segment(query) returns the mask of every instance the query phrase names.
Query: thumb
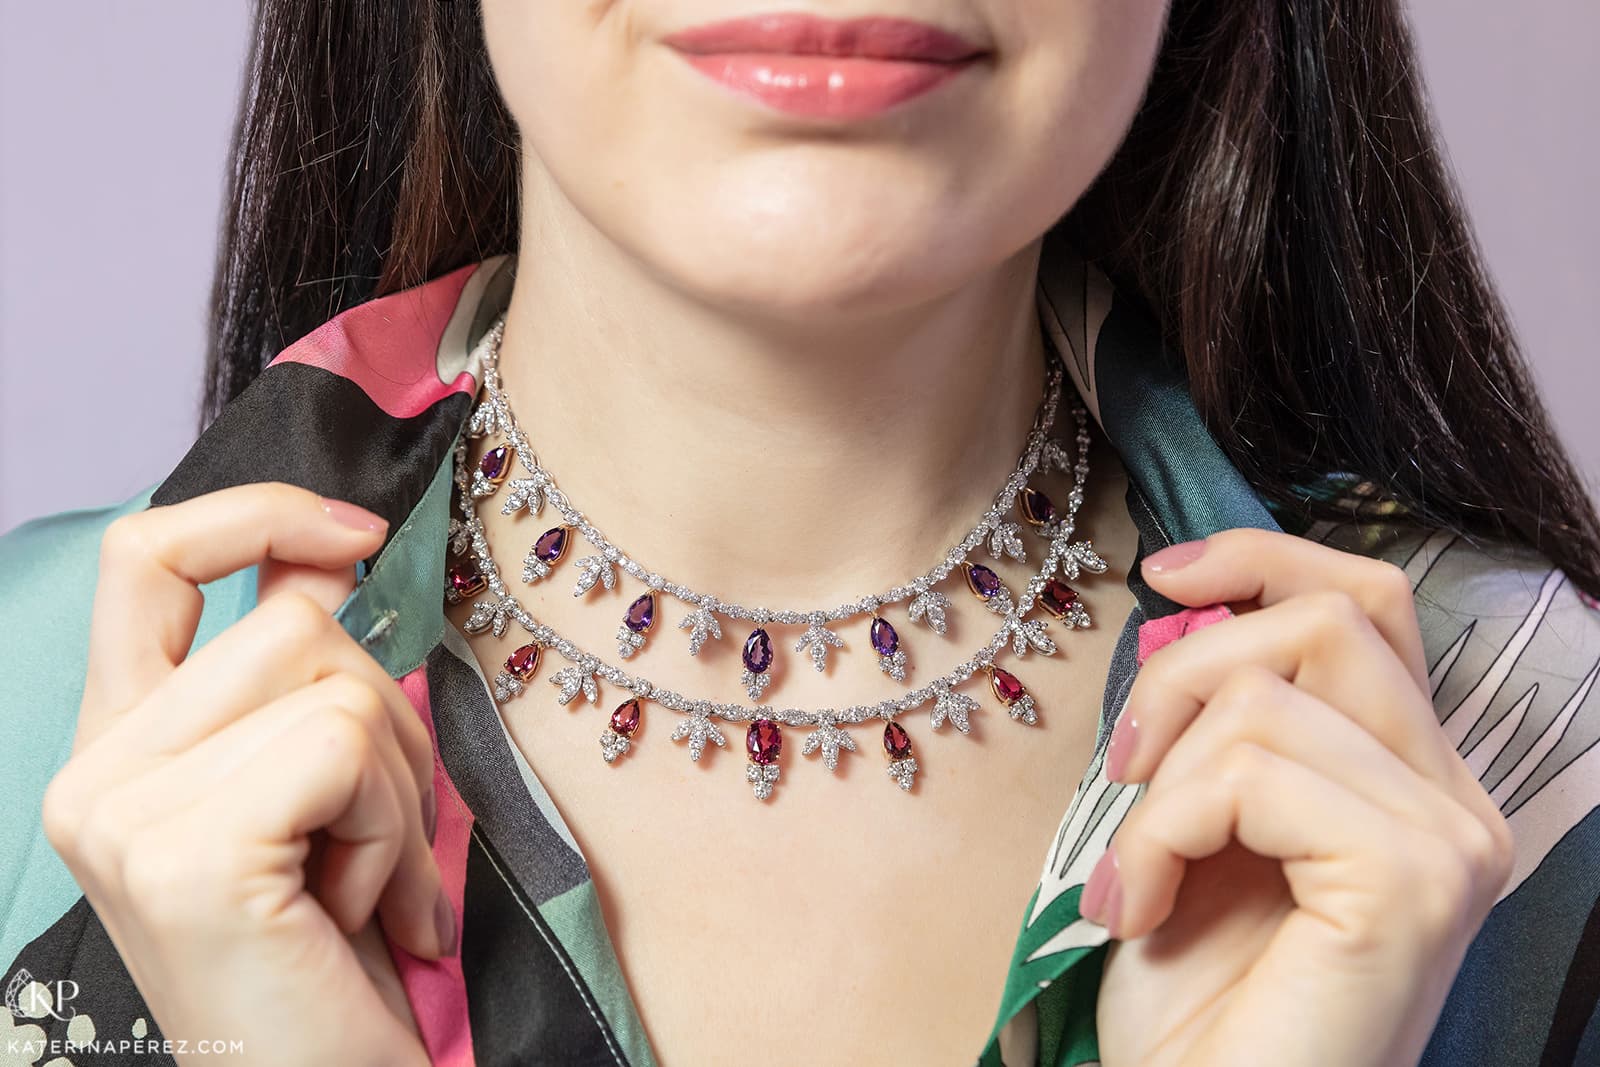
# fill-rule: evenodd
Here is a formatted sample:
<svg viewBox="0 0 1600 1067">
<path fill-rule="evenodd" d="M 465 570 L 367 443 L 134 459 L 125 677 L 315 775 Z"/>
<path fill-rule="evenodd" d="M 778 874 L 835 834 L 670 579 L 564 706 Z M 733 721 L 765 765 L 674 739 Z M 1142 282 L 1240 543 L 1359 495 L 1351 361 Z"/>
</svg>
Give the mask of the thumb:
<svg viewBox="0 0 1600 1067">
<path fill-rule="evenodd" d="M 356 571 L 353 565 L 329 569 L 307 564 L 291 563 L 269 558 L 258 565 L 257 601 L 262 604 L 271 597 L 288 590 L 304 593 L 331 613 L 339 609 L 356 585 Z"/>
</svg>

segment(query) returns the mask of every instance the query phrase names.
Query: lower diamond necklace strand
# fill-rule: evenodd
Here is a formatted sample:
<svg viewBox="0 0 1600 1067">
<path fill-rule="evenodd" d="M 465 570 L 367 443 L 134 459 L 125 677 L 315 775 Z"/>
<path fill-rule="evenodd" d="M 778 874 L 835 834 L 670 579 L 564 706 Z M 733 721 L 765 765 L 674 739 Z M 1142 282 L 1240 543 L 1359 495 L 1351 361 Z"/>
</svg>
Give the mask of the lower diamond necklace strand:
<svg viewBox="0 0 1600 1067">
<path fill-rule="evenodd" d="M 632 694 L 614 709 L 600 740 L 602 758 L 610 764 L 629 751 L 647 700 L 684 716 L 671 733 L 697 762 L 707 745 L 727 746 L 717 722 L 746 723 L 747 778 L 757 799 L 768 799 L 779 776 L 784 727 L 811 727 L 800 754 L 818 754 L 831 772 L 844 752 L 858 752 L 855 740 L 843 727 L 881 718 L 888 777 L 909 791 L 919 766 L 899 717 L 932 701 L 928 722 L 936 730 L 948 721 L 965 735 L 978 702 L 955 688 L 979 672 L 987 675 L 990 689 L 1015 721 L 1036 724 L 1037 705 L 1015 676 L 993 661 L 1006 646 L 1019 658 L 1032 651 L 1051 656 L 1057 648 L 1044 619 L 1026 618 L 1036 604 L 1069 629 L 1089 627 L 1090 618 L 1068 581 L 1108 569 L 1088 540 L 1071 541 L 1088 473 L 1087 413 L 1075 397 L 1070 405 L 1076 425 L 1073 482 L 1064 512 L 1026 482 L 1035 469 L 1069 470 L 1067 451 L 1052 434 L 1065 371 L 1048 343 L 1046 386 L 1020 462 L 972 531 L 933 568 L 904 585 L 830 609 L 784 610 L 745 607 L 671 582 L 620 552 L 572 505 L 540 463 L 499 385 L 498 358 L 505 325 L 503 315 L 484 338 L 483 394 L 454 453 L 454 478 L 460 515 L 450 520 L 446 599 L 453 603 L 481 594 L 463 627 L 468 633 L 501 636 L 514 620 L 533 638 L 510 654 L 492 683 L 497 702 L 521 695 L 549 649 L 570 662 L 550 677 L 563 706 L 579 695 L 598 705 L 600 679 Z M 661 595 L 683 601 L 690 609 L 678 626 L 691 631 L 687 648 L 691 656 L 722 633 L 718 616 L 756 623 L 744 644 L 742 683 L 752 700 L 761 698 L 771 681 L 773 624 L 806 627 L 793 650 L 808 653 L 816 670 L 824 671 L 829 650 L 846 644 L 827 624 L 869 614 L 869 641 L 884 673 L 903 682 L 910 664 L 898 633 L 880 609 L 907 600 L 907 617 L 943 636 L 948 598 L 934 586 L 960 568 L 968 589 L 1002 620 L 991 640 L 968 659 L 924 686 L 876 703 L 810 710 L 731 704 L 682 696 L 604 662 L 532 617 L 507 587 L 492 556 L 477 506 L 500 493 L 503 484 L 502 514 L 539 514 L 548 502 L 564 521 L 537 537 L 523 562 L 522 582 L 535 583 L 550 576 L 578 535 L 597 550 L 577 560 L 574 596 L 616 587 L 618 567 L 647 587 L 626 609 L 617 634 L 619 656 L 630 657 L 654 629 Z M 1016 599 L 994 570 L 966 558 L 983 545 L 994 559 L 1026 560 L 1025 527 L 1048 544 L 1039 568 Z M 499 441 L 474 465 L 470 459 L 468 439 L 487 436 Z M 514 462 L 528 470 L 527 478 L 509 478 Z"/>
</svg>

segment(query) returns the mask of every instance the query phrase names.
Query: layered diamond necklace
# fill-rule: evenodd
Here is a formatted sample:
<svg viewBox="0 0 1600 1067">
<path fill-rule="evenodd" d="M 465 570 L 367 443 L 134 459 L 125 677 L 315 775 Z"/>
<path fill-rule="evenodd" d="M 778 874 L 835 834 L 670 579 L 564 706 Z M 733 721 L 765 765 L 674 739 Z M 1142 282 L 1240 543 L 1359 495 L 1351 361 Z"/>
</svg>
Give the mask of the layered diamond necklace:
<svg viewBox="0 0 1600 1067">
<path fill-rule="evenodd" d="M 1070 457 L 1055 432 L 1064 376 L 1062 361 L 1047 342 L 1045 386 L 1019 463 L 971 530 L 938 564 L 904 584 L 830 608 L 780 609 L 747 606 L 673 582 L 623 553 L 575 508 L 542 466 L 501 387 L 497 364 L 506 321 L 502 314 L 484 338 L 481 395 L 453 454 L 457 513 L 451 517 L 445 598 L 452 604 L 475 598 L 464 631 L 501 637 L 514 621 L 532 638 L 509 655 L 493 681 L 494 698 L 502 704 L 523 694 L 550 651 L 569 662 L 548 677 L 562 706 L 579 698 L 599 706 L 601 680 L 626 693 L 600 736 L 601 757 L 610 764 L 631 751 L 647 702 L 681 715 L 670 735 L 697 762 L 708 745 L 727 746 L 721 723 L 746 723 L 746 778 L 758 799 L 768 799 L 779 778 L 787 728 L 808 730 L 799 751 L 835 771 L 842 753 L 860 751 L 846 727 L 880 719 L 887 777 L 910 791 L 919 766 L 901 717 L 928 705 L 931 730 L 948 723 L 965 735 L 979 702 L 957 688 L 979 673 L 1013 720 L 1032 726 L 1039 721 L 1035 698 L 995 657 L 1008 647 L 1015 658 L 1058 651 L 1047 624 L 1053 619 L 1069 631 L 1090 626 L 1089 616 L 1069 582 L 1108 569 L 1088 540 L 1071 541 L 1088 473 L 1088 414 L 1074 396 L 1075 456 Z M 677 627 L 688 631 L 687 653 L 697 656 L 708 641 L 723 639 L 723 621 L 753 623 L 743 646 L 741 684 L 752 701 L 762 701 L 772 683 L 776 654 L 771 627 L 803 628 L 792 650 L 807 655 L 816 671 L 825 671 L 830 653 L 847 646 L 831 625 L 869 616 L 869 644 L 882 672 L 904 684 L 911 669 L 910 655 L 885 609 L 904 603 L 906 620 L 946 637 L 949 598 L 936 587 L 959 570 L 964 584 L 999 620 L 993 636 L 968 659 L 916 689 L 876 702 L 815 709 L 727 703 L 685 696 L 607 662 L 538 621 L 520 602 L 495 563 L 478 508 L 494 498 L 504 515 L 539 516 L 549 505 L 562 520 L 536 536 L 522 562 L 521 583 L 550 582 L 579 537 L 593 550 L 573 560 L 575 598 L 619 587 L 618 570 L 645 586 L 624 611 L 616 633 L 616 656 L 628 660 L 651 639 L 668 599 L 685 606 Z M 1026 531 L 1045 544 L 1037 570 L 1016 597 L 992 568 L 970 558 L 984 547 L 993 559 L 1027 560 Z M 1033 473 L 1070 470 L 1074 479 L 1063 509 L 1027 482 Z M 488 437 L 490 446 L 475 464 L 470 458 L 470 439 Z M 1048 617 L 1028 617 L 1036 606 Z M 517 464 L 527 476 L 513 477 Z"/>
</svg>

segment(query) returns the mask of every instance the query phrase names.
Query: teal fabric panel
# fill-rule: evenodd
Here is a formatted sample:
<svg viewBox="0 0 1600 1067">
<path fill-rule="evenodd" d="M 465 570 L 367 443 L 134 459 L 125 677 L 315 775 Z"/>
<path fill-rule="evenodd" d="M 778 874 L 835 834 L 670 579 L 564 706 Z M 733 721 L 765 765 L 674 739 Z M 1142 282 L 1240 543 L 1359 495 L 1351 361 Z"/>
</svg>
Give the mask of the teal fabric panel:
<svg viewBox="0 0 1600 1067">
<path fill-rule="evenodd" d="M 449 526 L 453 465 L 448 452 L 423 496 L 402 525 L 392 533 L 373 564 L 334 615 L 343 628 L 377 660 L 391 677 L 399 678 L 421 665 L 441 639 L 445 624 L 443 593 L 445 583 L 447 531 Z"/>
<path fill-rule="evenodd" d="M 592 880 L 587 880 L 539 905 L 539 910 L 570 955 L 583 980 L 589 987 L 628 1058 L 629 1067 L 655 1067 L 656 1062 L 642 1023 L 620 967 Z"/>
<path fill-rule="evenodd" d="M 117 517 L 147 508 L 153 486 L 117 505 L 59 513 L 26 523 L 0 538 L 0 672 L 0 696 L 0 794 L 6 818 L 0 819 L 0 960 L 11 961 L 26 943 L 41 933 L 75 902 L 82 892 L 41 831 L 40 806 L 45 788 L 70 755 L 84 680 L 93 596 L 98 574 L 99 544 L 107 525 Z M 196 639 L 196 647 L 237 619 L 254 603 L 255 574 L 252 568 L 203 587 L 206 602 Z"/>
<path fill-rule="evenodd" d="M 1201 420 L 1191 398 L 1181 364 L 1161 342 L 1154 318 L 1119 290 L 1102 327 L 1095 350 L 1095 367 L 1102 425 L 1153 511 L 1150 517 L 1173 543 L 1202 538 L 1221 530 L 1244 527 L 1279 530 L 1279 525 L 1255 491 L 1222 451 Z"/>
</svg>

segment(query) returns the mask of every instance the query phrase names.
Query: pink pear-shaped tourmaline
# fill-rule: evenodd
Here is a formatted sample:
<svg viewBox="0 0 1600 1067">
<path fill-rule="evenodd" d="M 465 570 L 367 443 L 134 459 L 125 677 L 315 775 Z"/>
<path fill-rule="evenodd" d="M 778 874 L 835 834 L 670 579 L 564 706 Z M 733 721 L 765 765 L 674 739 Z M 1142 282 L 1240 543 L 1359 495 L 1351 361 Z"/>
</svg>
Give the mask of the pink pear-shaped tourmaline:
<svg viewBox="0 0 1600 1067">
<path fill-rule="evenodd" d="M 624 736 L 630 736 L 639 726 L 641 712 L 639 699 L 635 697 L 625 701 L 616 708 L 611 715 L 610 726 L 613 731 Z"/>
<path fill-rule="evenodd" d="M 485 453 L 480 462 L 479 470 L 485 478 L 492 482 L 498 483 L 504 478 L 509 469 L 509 452 L 507 446 L 501 445 Z"/>
<path fill-rule="evenodd" d="M 870 638 L 873 648 L 882 656 L 892 656 L 898 647 L 898 636 L 892 625 L 885 618 L 875 616 L 870 628 Z"/>
<path fill-rule="evenodd" d="M 562 557 L 568 545 L 568 532 L 566 526 L 558 526 L 544 532 L 534 543 L 533 550 L 535 557 L 547 564 L 555 562 Z"/>
<path fill-rule="evenodd" d="M 886 723 L 883 738 L 883 742 L 885 750 L 891 758 L 900 759 L 907 757 L 911 751 L 911 741 L 909 735 L 898 723 L 891 720 Z"/>
<path fill-rule="evenodd" d="M 981 564 L 970 564 L 966 570 L 966 579 L 970 589 L 979 596 L 985 599 L 994 597 L 1001 587 L 1000 579 L 991 569 Z"/>
<path fill-rule="evenodd" d="M 1023 487 L 1019 500 L 1022 517 L 1032 525 L 1041 525 L 1051 522 L 1057 516 L 1054 504 L 1046 494 L 1031 487 Z"/>
<path fill-rule="evenodd" d="M 486 581 L 479 572 L 476 559 L 465 559 L 452 564 L 448 569 L 447 575 L 451 588 L 458 597 L 468 597 L 482 591 L 486 586 Z"/>
<path fill-rule="evenodd" d="M 772 650 L 769 636 L 763 628 L 756 628 L 748 637 L 743 650 L 742 659 L 746 668 L 755 674 L 761 674 L 768 670 L 772 662 Z"/>
<path fill-rule="evenodd" d="M 997 698 L 1007 705 L 1013 704 L 1024 695 L 1024 690 L 1020 682 L 1010 673 L 1002 668 L 994 667 L 991 674 L 991 688 Z"/>
<path fill-rule="evenodd" d="M 519 679 L 525 679 L 536 670 L 540 660 L 541 648 L 537 643 L 528 643 L 516 649 L 505 661 L 505 669 Z"/>
<path fill-rule="evenodd" d="M 625 616 L 624 622 L 628 629 L 636 633 L 641 633 L 649 630 L 653 622 L 655 601 L 653 594 L 647 592 L 634 600 L 630 606 Z"/>
<path fill-rule="evenodd" d="M 1037 601 L 1043 609 L 1056 618 L 1064 618 L 1077 601 L 1077 592 L 1059 579 L 1049 578 L 1038 594 Z"/>
<path fill-rule="evenodd" d="M 781 751 L 782 741 L 779 723 L 770 719 L 755 719 L 749 726 L 747 732 L 747 750 L 750 760 L 755 763 L 765 765 L 776 761 Z"/>
</svg>

